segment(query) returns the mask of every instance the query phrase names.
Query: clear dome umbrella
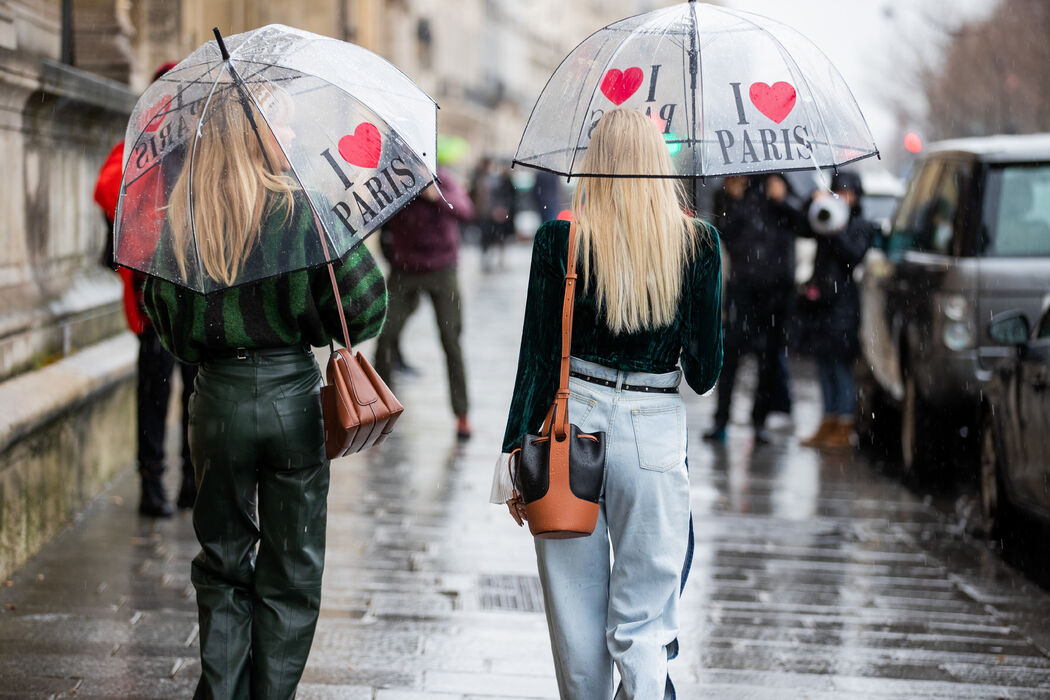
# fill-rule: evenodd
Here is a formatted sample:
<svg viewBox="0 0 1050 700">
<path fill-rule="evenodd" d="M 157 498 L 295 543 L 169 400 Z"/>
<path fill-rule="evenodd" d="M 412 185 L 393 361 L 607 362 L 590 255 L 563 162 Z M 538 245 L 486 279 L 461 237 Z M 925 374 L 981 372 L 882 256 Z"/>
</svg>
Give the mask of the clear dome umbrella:
<svg viewBox="0 0 1050 700">
<path fill-rule="evenodd" d="M 692 1 L 617 21 L 590 35 L 563 60 L 538 98 L 514 158 L 515 163 L 572 177 L 603 175 L 580 170 L 592 130 L 605 111 L 618 107 L 635 108 L 649 115 L 663 132 L 677 177 L 699 177 L 765 173 L 838 166 L 878 154 L 868 126 L 850 90 L 834 65 L 812 42 L 794 30 L 767 17 Z"/>
<path fill-rule="evenodd" d="M 436 103 L 394 65 L 361 47 L 282 25 L 271 25 L 252 31 L 207 42 L 150 86 L 139 99 L 126 130 L 123 174 L 114 232 L 116 263 L 204 293 L 334 261 L 347 254 L 436 178 Z M 286 226 L 263 228 L 233 280 L 216 280 L 200 262 L 201 217 L 193 215 L 199 197 L 220 197 L 243 176 L 236 163 L 222 157 L 222 147 L 238 138 L 247 139 L 243 147 L 265 160 L 270 188 L 291 189 L 294 208 L 284 218 L 310 224 L 296 229 Z M 176 219 L 188 225 L 172 227 Z"/>
</svg>

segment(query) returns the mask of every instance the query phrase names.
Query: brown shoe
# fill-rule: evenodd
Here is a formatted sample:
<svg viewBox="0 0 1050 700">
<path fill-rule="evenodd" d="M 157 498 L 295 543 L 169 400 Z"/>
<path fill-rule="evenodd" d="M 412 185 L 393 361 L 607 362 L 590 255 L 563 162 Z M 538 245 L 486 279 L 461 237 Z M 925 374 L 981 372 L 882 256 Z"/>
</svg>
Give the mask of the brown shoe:
<svg viewBox="0 0 1050 700">
<path fill-rule="evenodd" d="M 456 425 L 456 435 L 458 440 L 463 441 L 470 439 L 472 432 L 470 424 L 466 415 L 457 416 Z"/>
<path fill-rule="evenodd" d="M 815 433 L 808 438 L 800 441 L 799 444 L 806 447 L 820 447 L 825 446 L 826 441 L 838 428 L 838 421 L 832 417 L 825 417 L 821 423 Z"/>
<path fill-rule="evenodd" d="M 843 449 L 852 447 L 853 424 L 850 422 L 836 421 L 833 431 L 827 437 L 821 446 L 826 448 L 835 449 Z"/>
</svg>

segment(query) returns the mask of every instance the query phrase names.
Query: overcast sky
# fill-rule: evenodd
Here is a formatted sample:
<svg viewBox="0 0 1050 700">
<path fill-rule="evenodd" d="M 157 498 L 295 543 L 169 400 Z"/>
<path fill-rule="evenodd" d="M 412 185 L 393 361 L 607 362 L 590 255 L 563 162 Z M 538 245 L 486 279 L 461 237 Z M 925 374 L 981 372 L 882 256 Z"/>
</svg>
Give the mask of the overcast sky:
<svg viewBox="0 0 1050 700">
<path fill-rule="evenodd" d="M 836 65 L 854 94 L 881 150 L 887 150 L 886 140 L 898 136 L 895 116 L 891 108 L 891 96 L 910 80 L 916 47 L 932 47 L 939 33 L 935 26 L 947 9 L 950 14 L 943 20 L 952 26 L 965 19 L 985 16 L 997 5 L 996 0 L 723 0 L 726 6 L 765 15 L 796 29 L 813 41 Z"/>
</svg>

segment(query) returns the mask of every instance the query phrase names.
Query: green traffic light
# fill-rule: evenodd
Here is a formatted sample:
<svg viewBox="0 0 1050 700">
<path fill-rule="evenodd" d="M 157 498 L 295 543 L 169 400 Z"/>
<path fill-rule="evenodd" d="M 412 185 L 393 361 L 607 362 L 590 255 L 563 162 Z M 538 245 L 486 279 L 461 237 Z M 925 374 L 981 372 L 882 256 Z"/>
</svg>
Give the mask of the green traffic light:
<svg viewBox="0 0 1050 700">
<path fill-rule="evenodd" d="M 670 155 L 673 156 L 677 154 L 681 149 L 682 145 L 679 136 L 672 132 L 664 134 L 664 138 Z"/>
</svg>

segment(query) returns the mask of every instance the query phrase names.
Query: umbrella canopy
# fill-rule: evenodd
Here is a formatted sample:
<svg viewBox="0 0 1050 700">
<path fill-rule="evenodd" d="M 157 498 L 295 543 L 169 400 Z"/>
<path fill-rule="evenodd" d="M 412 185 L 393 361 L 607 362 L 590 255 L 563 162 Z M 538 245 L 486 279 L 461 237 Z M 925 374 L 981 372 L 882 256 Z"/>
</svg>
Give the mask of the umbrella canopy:
<svg viewBox="0 0 1050 700">
<path fill-rule="evenodd" d="M 123 175 L 114 233 L 116 263 L 204 293 L 326 263 L 344 256 L 436 178 L 436 103 L 393 65 L 361 47 L 281 25 L 272 25 L 205 44 L 150 86 L 139 99 L 126 131 Z M 264 201 L 243 202 L 245 192 L 267 192 Z M 241 202 L 222 214 L 220 203 Z"/>
<path fill-rule="evenodd" d="M 867 125 L 854 98 L 838 71 L 815 45 L 793 29 L 762 16 L 691 1 L 616 22 L 592 34 L 565 58 L 538 98 L 515 156 L 515 163 L 570 176 L 603 175 L 580 171 L 592 130 L 605 111 L 619 106 L 637 109 L 649 115 L 663 131 L 677 177 L 725 176 L 835 166 L 878 154 Z"/>
</svg>

